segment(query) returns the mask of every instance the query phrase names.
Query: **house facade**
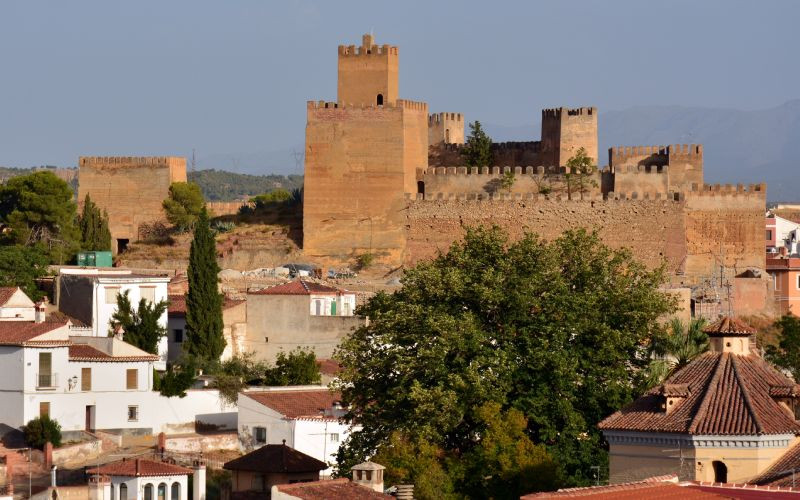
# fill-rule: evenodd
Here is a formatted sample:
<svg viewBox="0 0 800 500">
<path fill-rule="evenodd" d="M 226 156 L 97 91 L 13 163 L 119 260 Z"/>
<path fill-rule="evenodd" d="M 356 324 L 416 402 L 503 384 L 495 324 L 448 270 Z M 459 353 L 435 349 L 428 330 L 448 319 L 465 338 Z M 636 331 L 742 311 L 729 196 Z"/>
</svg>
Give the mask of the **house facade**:
<svg viewBox="0 0 800 500">
<path fill-rule="evenodd" d="M 0 287 L 0 320 L 6 321 L 7 320 L 34 321 L 36 309 L 34 302 L 18 287 Z"/>
<path fill-rule="evenodd" d="M 246 335 L 247 321 L 247 304 L 245 300 L 236 300 L 225 298 L 223 302 L 223 335 L 227 345 L 219 359 L 223 361 L 239 355 L 245 352 L 243 347 Z M 182 353 L 186 334 L 186 294 L 170 294 L 169 297 L 167 346 L 168 344 L 168 361 L 172 362 L 178 359 Z"/>
<path fill-rule="evenodd" d="M 778 311 L 781 315 L 792 314 L 796 316 L 800 316 L 800 255 L 794 253 L 793 255 L 777 256 L 768 256 L 767 261 L 767 271 L 770 275 L 773 281 L 774 297 Z"/>
<path fill-rule="evenodd" d="M 255 449 L 265 445 L 286 443 L 293 448 L 329 465 L 335 462 L 337 452 L 341 443 L 349 436 L 351 429 L 349 425 L 339 421 L 346 411 L 340 404 L 340 395 L 318 386 L 297 386 L 288 388 L 278 387 L 263 390 L 240 393 L 238 400 L 238 429 L 240 441 L 245 449 Z M 323 475 L 328 475 L 333 471 L 329 466 L 322 471 Z"/>
<path fill-rule="evenodd" d="M 355 315 L 356 293 L 307 280 L 299 279 L 285 284 L 247 293 L 247 332 L 243 345 L 244 351 L 254 351 L 259 359 L 274 361 L 280 351 L 288 352 L 300 347 L 312 348 L 317 358 L 331 358 L 340 341 L 354 329 L 366 323 L 365 319 Z"/>
<path fill-rule="evenodd" d="M 99 337 L 106 337 L 111 329 L 112 317 L 117 310 L 117 295 L 127 293 L 132 306 L 136 308 L 142 298 L 153 304 L 167 300 L 169 278 L 165 276 L 135 274 L 128 270 L 94 269 L 81 269 L 62 268 L 57 279 L 55 296 L 58 310 L 90 326 L 92 335 Z M 159 359 L 154 366 L 158 370 L 165 370 L 168 354 L 168 337 L 163 337 L 159 343 L 158 350 Z M 168 328 L 168 314 L 166 310 L 158 321 L 164 328 Z"/>
<path fill-rule="evenodd" d="M 295 449 L 284 442 L 280 444 L 269 444 L 261 447 L 245 455 L 224 464 L 224 469 L 231 471 L 232 476 L 230 497 L 234 500 L 238 498 L 268 498 L 274 485 L 314 481 L 318 479 L 326 464 L 310 456 Z"/>
<path fill-rule="evenodd" d="M 103 465 L 86 471 L 95 477 L 108 478 L 105 487 L 107 494 L 106 498 L 117 500 L 189 500 L 189 478 L 193 481 L 194 499 L 204 499 L 206 491 L 205 482 L 205 463 L 196 461 L 192 469 L 173 464 L 144 459 L 129 459 Z"/>
</svg>

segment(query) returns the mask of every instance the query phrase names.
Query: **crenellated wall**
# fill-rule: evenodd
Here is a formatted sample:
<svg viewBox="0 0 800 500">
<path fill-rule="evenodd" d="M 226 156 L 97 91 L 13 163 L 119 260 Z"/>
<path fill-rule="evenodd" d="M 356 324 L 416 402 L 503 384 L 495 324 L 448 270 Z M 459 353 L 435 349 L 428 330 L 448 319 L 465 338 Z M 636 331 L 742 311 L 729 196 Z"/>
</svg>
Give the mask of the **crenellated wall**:
<svg viewBox="0 0 800 500">
<path fill-rule="evenodd" d="M 595 164 L 599 161 L 598 152 L 597 127 L 597 107 L 591 107 L 571 108 L 562 107 L 542 110 L 541 129 L 541 138 L 543 155 L 540 164 L 564 166 L 569 158 L 573 157 L 579 148 L 584 148 L 589 156 L 594 160 Z"/>
<path fill-rule="evenodd" d="M 428 143 L 431 145 L 442 143 L 449 144 L 464 144 L 465 140 L 463 115 L 459 113 L 440 112 L 440 113 L 431 114 L 428 118 Z"/>
<path fill-rule="evenodd" d="M 362 38 L 362 43 L 361 47 L 340 45 L 338 49 L 338 75 L 337 102 L 345 104 L 365 105 L 392 104 L 398 99 L 398 48 L 395 46 L 375 44 L 373 35 L 365 34 Z M 376 100 L 379 94 L 383 100 L 382 104 Z"/>
<path fill-rule="evenodd" d="M 628 178 L 627 174 L 651 171 L 655 167 L 664 167 L 663 172 L 667 180 L 668 189 L 673 191 L 697 189 L 703 185 L 703 150 L 702 145 L 690 144 L 677 144 L 666 146 L 641 146 L 613 147 L 609 149 L 609 166 L 614 173 L 616 184 L 614 190 L 621 190 L 641 189 L 636 184 L 642 182 L 652 182 L 653 180 L 639 177 Z M 662 173 L 662 169 L 658 168 L 655 172 Z"/>
</svg>

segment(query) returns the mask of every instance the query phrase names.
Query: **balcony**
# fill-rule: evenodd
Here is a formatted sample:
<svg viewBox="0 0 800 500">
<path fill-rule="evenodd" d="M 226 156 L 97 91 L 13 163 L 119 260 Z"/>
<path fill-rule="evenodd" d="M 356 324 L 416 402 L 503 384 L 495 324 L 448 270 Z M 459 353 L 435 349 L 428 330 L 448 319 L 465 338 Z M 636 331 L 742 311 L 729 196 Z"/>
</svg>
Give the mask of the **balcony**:
<svg viewBox="0 0 800 500">
<path fill-rule="evenodd" d="M 36 390 L 49 390 L 56 389 L 58 385 L 58 375 L 53 373 L 36 373 Z"/>
</svg>

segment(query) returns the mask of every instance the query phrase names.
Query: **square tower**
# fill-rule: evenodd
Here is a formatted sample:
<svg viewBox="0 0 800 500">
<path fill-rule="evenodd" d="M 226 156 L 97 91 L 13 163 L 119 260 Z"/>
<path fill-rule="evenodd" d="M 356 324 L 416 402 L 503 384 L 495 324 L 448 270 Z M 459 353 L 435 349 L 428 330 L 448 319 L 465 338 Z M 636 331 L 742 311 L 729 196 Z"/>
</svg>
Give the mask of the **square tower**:
<svg viewBox="0 0 800 500">
<path fill-rule="evenodd" d="M 428 117 L 428 141 L 429 145 L 433 145 L 441 143 L 450 144 L 464 144 L 465 140 L 463 115 L 459 113 L 442 112 L 433 114 Z"/>
<path fill-rule="evenodd" d="M 560 107 L 562 108 L 546 109 L 542 110 L 541 134 L 542 152 L 542 160 L 546 166 L 564 166 L 569 159 L 582 147 L 586 150 L 587 154 L 597 165 L 598 159 L 597 107 L 570 108 Z"/>
<path fill-rule="evenodd" d="M 364 34 L 361 47 L 339 45 L 338 50 L 338 83 L 337 102 L 343 105 L 368 106 L 394 105 L 398 97 L 398 47 L 385 44 L 381 46 L 375 45 L 373 36 L 369 34 Z"/>
</svg>

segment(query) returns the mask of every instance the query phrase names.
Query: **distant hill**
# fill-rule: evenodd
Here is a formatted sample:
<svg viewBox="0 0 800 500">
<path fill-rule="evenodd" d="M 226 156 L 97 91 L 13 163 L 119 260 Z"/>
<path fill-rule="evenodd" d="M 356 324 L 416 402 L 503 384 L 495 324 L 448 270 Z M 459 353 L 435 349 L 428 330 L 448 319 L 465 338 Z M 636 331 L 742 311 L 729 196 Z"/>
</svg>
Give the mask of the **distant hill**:
<svg viewBox="0 0 800 500">
<path fill-rule="evenodd" d="M 800 100 L 792 100 L 780 106 L 764 110 L 746 111 L 727 109 L 672 106 L 640 106 L 620 111 L 601 112 L 598 118 L 600 157 L 600 165 L 608 164 L 607 149 L 612 146 L 656 145 L 686 143 L 702 143 L 704 147 L 705 179 L 707 183 L 746 183 L 767 182 L 769 200 L 800 200 L 800 159 L 797 150 L 800 145 Z M 495 141 L 514 140 L 538 140 L 540 133 L 538 123 L 534 126 L 509 127 L 486 124 L 485 128 Z"/>
<path fill-rule="evenodd" d="M 246 198 L 271 191 L 278 188 L 283 188 L 290 191 L 303 186 L 303 175 L 254 175 L 237 173 L 220 170 L 210 169 L 188 172 L 188 180 L 198 183 L 207 201 L 228 201 Z"/>
</svg>

